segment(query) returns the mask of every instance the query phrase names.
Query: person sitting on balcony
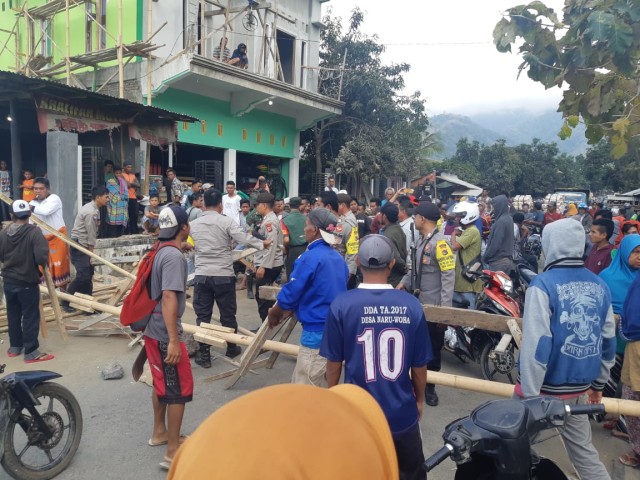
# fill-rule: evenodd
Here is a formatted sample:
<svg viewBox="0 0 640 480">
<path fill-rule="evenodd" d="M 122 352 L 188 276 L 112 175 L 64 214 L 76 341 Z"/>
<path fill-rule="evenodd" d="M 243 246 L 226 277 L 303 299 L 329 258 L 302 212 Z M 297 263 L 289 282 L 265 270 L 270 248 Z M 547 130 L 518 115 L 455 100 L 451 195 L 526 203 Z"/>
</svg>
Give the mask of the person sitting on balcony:
<svg viewBox="0 0 640 480">
<path fill-rule="evenodd" d="M 238 67 L 243 69 L 247 69 L 248 67 L 247 47 L 244 43 L 240 43 L 231 56 L 230 60 L 227 62 L 231 65 L 234 65 Z"/>
<path fill-rule="evenodd" d="M 230 51 L 227 47 L 228 38 L 222 36 L 219 46 L 214 48 L 213 57 L 215 59 L 223 62 L 228 64 L 230 57 Z"/>
</svg>

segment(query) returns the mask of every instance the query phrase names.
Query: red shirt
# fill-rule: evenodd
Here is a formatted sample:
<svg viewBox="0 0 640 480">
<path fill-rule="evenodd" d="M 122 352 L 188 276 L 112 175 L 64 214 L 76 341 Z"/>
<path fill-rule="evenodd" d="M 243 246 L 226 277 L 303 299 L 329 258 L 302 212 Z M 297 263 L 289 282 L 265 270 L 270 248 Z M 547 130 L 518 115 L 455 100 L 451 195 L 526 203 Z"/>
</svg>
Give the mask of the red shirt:
<svg viewBox="0 0 640 480">
<path fill-rule="evenodd" d="M 585 267 L 592 272 L 597 275 L 609 266 L 612 260 L 611 253 L 614 247 L 609 242 L 605 246 L 599 249 L 594 246 L 585 261 Z"/>
<path fill-rule="evenodd" d="M 544 225 L 546 225 L 555 221 L 563 218 L 561 213 L 556 212 L 552 213 L 547 211 L 544 215 Z"/>
</svg>

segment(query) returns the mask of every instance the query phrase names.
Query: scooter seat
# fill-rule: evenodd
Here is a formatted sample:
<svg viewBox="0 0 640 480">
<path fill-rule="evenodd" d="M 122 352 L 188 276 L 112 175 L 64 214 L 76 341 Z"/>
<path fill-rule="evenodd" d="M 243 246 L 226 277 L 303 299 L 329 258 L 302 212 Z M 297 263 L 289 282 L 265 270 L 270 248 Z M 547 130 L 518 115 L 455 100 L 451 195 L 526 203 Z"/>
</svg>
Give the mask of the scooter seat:
<svg viewBox="0 0 640 480">
<path fill-rule="evenodd" d="M 526 268 L 523 268 L 519 270 L 520 278 L 521 276 L 522 280 L 528 284 L 530 284 L 533 279 L 537 276 L 537 274 L 531 270 Z"/>
</svg>

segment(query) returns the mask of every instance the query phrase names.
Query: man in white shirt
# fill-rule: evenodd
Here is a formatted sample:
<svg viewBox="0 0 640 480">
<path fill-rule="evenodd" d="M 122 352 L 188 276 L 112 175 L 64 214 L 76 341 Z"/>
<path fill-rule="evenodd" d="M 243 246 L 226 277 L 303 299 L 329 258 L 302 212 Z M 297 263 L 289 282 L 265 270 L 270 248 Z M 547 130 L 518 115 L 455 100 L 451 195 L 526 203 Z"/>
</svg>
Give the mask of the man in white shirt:
<svg viewBox="0 0 640 480">
<path fill-rule="evenodd" d="M 234 220 L 236 224 L 240 225 L 240 202 L 241 198 L 236 191 L 235 182 L 231 180 L 226 182 L 226 190 L 227 194 L 224 195 L 222 200 L 223 208 L 223 214 L 228 217 Z"/>
<path fill-rule="evenodd" d="M 50 184 L 48 178 L 41 177 L 34 179 L 34 185 L 33 189 L 36 195 L 35 199 L 29 202 L 34 216 L 38 218 L 66 237 L 67 231 L 63 216 L 63 206 L 60 197 L 54 194 L 50 193 Z M 58 287 L 65 286 L 70 280 L 70 263 L 69 250 L 67 244 L 62 240 L 46 230 L 42 229 L 43 233 L 49 244 L 49 269 L 55 285 Z"/>
</svg>

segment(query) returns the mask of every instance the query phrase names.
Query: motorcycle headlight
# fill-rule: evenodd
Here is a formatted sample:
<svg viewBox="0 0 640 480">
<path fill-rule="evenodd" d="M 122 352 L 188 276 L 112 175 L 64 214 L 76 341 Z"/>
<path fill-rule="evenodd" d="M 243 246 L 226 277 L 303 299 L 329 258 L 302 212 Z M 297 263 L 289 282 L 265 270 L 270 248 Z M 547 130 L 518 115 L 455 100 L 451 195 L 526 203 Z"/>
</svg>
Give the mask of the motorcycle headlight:
<svg viewBox="0 0 640 480">
<path fill-rule="evenodd" d="M 505 274 L 502 274 L 502 272 L 497 272 L 497 278 L 500 284 L 500 287 L 502 291 L 508 294 L 514 293 L 513 292 L 513 284 L 512 280 Z"/>
</svg>

